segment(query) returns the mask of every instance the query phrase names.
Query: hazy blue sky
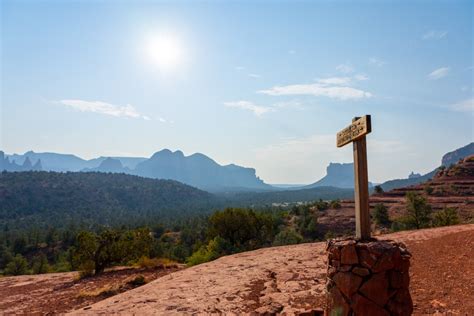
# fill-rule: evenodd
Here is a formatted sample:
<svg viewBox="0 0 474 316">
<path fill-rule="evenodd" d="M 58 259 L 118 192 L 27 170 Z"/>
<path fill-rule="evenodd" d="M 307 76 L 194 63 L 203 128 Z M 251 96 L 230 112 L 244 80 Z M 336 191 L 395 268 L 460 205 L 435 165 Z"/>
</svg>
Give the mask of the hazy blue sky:
<svg viewBox="0 0 474 316">
<path fill-rule="evenodd" d="M 162 148 L 179 149 L 187 155 L 197 152 L 207 154 L 221 164 L 233 163 L 256 168 L 258 175 L 269 183 L 310 183 L 323 176 L 328 162 L 352 162 L 351 146 L 337 149 L 335 145 L 336 132 L 346 126 L 353 116 L 372 114 L 374 132 L 368 136 L 370 180 L 379 182 L 392 178 L 406 177 L 410 171 L 427 172 L 438 166 L 444 153 L 474 140 L 473 69 L 473 1 L 467 1 L 307 1 L 159 2 L 147 1 L 3 1 L 1 5 L 1 125 L 0 148 L 9 153 L 22 153 L 28 150 L 73 153 L 84 158 L 99 156 L 149 156 Z"/>
</svg>

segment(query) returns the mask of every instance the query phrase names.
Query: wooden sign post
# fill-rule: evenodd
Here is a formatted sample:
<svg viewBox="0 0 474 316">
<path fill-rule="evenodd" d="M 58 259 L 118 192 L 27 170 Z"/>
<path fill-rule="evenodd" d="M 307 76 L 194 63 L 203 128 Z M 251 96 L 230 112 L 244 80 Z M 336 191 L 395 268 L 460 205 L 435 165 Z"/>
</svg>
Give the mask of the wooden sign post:
<svg viewBox="0 0 474 316">
<path fill-rule="evenodd" d="M 355 209 L 356 231 L 356 237 L 363 240 L 370 239 L 371 234 L 370 225 L 369 200 L 368 187 L 368 179 L 367 156 L 366 139 L 365 135 L 371 132 L 371 115 L 366 115 L 362 117 L 356 117 L 352 120 L 352 124 L 337 133 L 337 147 L 341 147 L 353 141 L 354 166 L 355 188 L 354 186 L 355 196 Z"/>
</svg>

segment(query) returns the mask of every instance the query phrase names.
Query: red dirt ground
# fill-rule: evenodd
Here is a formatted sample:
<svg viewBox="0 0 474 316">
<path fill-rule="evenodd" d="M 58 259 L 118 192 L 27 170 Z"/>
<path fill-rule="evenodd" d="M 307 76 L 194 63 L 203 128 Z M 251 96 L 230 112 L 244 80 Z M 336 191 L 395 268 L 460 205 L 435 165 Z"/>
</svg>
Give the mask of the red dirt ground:
<svg viewBox="0 0 474 316">
<path fill-rule="evenodd" d="M 268 248 L 224 257 L 212 262 L 181 270 L 125 270 L 109 272 L 100 277 L 74 281 L 75 273 L 61 273 L 32 276 L 9 277 L 0 279 L 0 309 L 3 313 L 56 314 L 74 310 L 80 314 L 108 314 L 112 313 L 131 314 L 183 314 L 216 312 L 245 314 L 251 312 L 279 311 L 289 315 L 323 308 L 325 275 L 325 242 Z M 474 228 L 474 224 L 401 232 L 378 237 L 385 239 L 394 239 L 406 243 L 413 256 L 410 270 L 411 280 L 410 289 L 414 303 L 414 315 L 474 315 Z M 94 296 L 83 295 L 95 292 L 99 289 L 119 287 L 119 291 L 127 291 L 126 281 L 140 274 L 153 281 L 145 285 L 108 298 L 112 293 Z"/>
</svg>

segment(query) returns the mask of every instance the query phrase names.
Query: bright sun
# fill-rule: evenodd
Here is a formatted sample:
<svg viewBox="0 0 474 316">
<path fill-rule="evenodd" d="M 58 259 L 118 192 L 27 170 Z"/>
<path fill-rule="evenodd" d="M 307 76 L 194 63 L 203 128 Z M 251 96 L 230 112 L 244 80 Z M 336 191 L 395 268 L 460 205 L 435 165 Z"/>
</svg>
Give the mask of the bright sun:
<svg viewBox="0 0 474 316">
<path fill-rule="evenodd" d="M 177 37 L 168 34 L 166 35 L 158 35 L 150 38 L 148 44 L 148 53 L 153 62 L 162 70 L 168 70 L 177 67 L 182 61 L 183 57 L 183 53 L 181 45 Z"/>
</svg>

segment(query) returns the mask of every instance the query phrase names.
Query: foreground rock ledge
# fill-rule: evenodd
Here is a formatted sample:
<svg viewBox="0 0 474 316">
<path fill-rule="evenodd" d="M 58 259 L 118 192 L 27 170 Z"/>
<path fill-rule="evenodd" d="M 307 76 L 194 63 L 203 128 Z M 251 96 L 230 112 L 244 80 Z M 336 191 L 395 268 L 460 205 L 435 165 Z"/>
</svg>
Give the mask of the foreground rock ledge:
<svg viewBox="0 0 474 316">
<path fill-rule="evenodd" d="M 328 263 L 327 278 L 327 315 L 331 316 L 360 315 L 369 315 L 373 316 L 384 315 L 412 315 L 413 305 L 409 290 L 409 269 L 411 255 L 404 244 L 389 240 L 375 240 L 363 241 L 352 239 L 334 239 L 327 242 Z"/>
</svg>

